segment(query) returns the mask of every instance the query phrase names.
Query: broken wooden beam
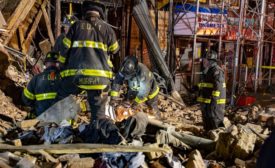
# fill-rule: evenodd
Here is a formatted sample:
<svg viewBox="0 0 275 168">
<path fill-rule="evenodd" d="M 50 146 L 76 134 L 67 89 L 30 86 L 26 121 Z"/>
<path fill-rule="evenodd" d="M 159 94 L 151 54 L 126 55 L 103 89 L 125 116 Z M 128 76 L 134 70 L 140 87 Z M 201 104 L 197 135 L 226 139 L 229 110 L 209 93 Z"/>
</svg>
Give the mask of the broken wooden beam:
<svg viewBox="0 0 275 168">
<path fill-rule="evenodd" d="M 26 17 L 29 13 L 31 9 L 34 5 L 36 1 L 37 0 L 22 0 L 11 17 L 9 18 L 11 18 L 8 22 L 7 30 L 10 32 L 7 35 L 7 36 L 4 41 L 4 44 L 8 44 L 10 40 L 15 33 L 19 26 L 25 19 Z"/>
<path fill-rule="evenodd" d="M 33 38 L 34 34 L 35 33 L 39 23 L 41 19 L 43 12 L 42 14 L 42 9 L 40 9 L 40 10 L 35 18 L 35 19 L 31 28 L 29 32 L 27 37 L 22 45 L 22 49 L 23 53 L 27 53 L 27 48 L 26 48 L 29 44 L 30 43 L 32 38 Z M 41 6 L 41 8 L 45 7 L 48 1 L 49 0 L 44 0 Z"/>
<path fill-rule="evenodd" d="M 0 12 L 0 28 L 2 28 L 2 27 L 7 25 L 6 21 L 1 11 Z"/>
<path fill-rule="evenodd" d="M 23 151 L 33 153 L 41 154 L 41 150 L 43 150 L 48 153 L 51 154 L 68 154 L 77 153 L 81 154 L 88 153 L 98 153 L 111 152 L 109 153 L 116 152 L 158 152 L 169 153 L 173 152 L 171 150 L 166 148 L 155 147 L 141 146 L 143 147 L 135 146 L 117 145 L 97 144 L 62 144 L 42 145 L 36 145 L 22 146 L 18 147 L 5 144 L 0 144 L 0 151 Z"/>
<path fill-rule="evenodd" d="M 48 35 L 52 46 L 54 46 L 55 41 L 54 38 L 51 26 L 51 23 L 49 17 L 45 8 L 45 6 L 42 6 L 41 10 L 42 9 L 43 14 L 46 24 Z"/>
<path fill-rule="evenodd" d="M 55 3 L 56 1 L 55 6 L 55 37 L 57 40 L 57 38 L 61 33 L 61 0 L 56 0 Z"/>
</svg>

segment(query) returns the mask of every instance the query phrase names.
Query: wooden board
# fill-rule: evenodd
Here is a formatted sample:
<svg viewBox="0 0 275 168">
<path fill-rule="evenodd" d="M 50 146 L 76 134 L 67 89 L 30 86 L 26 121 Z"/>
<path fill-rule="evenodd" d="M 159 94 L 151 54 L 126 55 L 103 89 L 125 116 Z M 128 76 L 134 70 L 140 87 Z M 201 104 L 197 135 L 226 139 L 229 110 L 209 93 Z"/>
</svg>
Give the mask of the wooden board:
<svg viewBox="0 0 275 168">
<path fill-rule="evenodd" d="M 27 46 L 29 46 L 30 42 L 34 35 L 34 33 L 35 33 L 39 23 L 41 19 L 43 12 L 42 14 L 42 10 L 40 10 L 37 15 L 34 21 L 29 33 L 27 37 L 22 45 L 22 51 L 23 53 L 27 53 Z M 41 8 L 46 6 L 46 5 L 48 1 L 49 0 L 44 0 L 43 5 L 42 3 Z"/>
<path fill-rule="evenodd" d="M 54 1 L 56 2 L 55 5 L 56 10 L 55 11 L 55 37 L 57 40 L 57 38 L 61 33 L 61 1 L 59 0 Z"/>
<path fill-rule="evenodd" d="M 42 7 L 43 14 L 46 24 L 49 38 L 52 46 L 54 46 L 55 41 L 54 38 L 51 26 L 51 23 L 49 17 L 45 8 L 45 6 Z"/>
<path fill-rule="evenodd" d="M 5 144 L 0 144 L 0 151 L 25 151 L 33 153 L 38 153 L 42 150 L 51 154 L 68 154 L 77 153 L 81 154 L 86 153 L 93 153 L 114 152 L 155 152 L 172 153 L 171 149 L 156 147 L 148 147 L 144 146 L 140 147 L 136 146 L 113 145 L 101 144 L 62 144 L 42 145 L 36 145 L 22 146 L 18 147 Z"/>
<path fill-rule="evenodd" d="M 2 28 L 2 27 L 7 25 L 7 24 L 3 16 L 1 10 L 0 12 L 0 28 Z"/>
<path fill-rule="evenodd" d="M 7 37 L 6 38 L 4 42 L 4 44 L 8 44 L 10 40 L 16 31 L 20 24 L 24 21 L 26 17 L 29 13 L 31 9 L 35 3 L 36 0 L 22 0 L 16 9 L 11 18 L 8 22 L 8 28 L 7 28 L 9 32 Z"/>
</svg>

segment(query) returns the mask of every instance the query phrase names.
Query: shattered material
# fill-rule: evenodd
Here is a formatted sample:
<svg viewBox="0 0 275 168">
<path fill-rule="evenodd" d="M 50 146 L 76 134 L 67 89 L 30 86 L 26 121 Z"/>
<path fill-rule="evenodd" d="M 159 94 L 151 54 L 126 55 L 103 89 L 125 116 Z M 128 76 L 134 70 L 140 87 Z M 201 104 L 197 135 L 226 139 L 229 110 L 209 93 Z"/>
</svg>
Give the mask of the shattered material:
<svg viewBox="0 0 275 168">
<path fill-rule="evenodd" d="M 143 153 L 139 152 L 140 153 L 107 153 L 103 154 L 103 160 L 105 160 L 108 166 L 114 168 L 128 167 L 129 168 L 136 168 L 140 167 L 142 168 L 146 168 L 146 166 L 145 157 Z"/>
<path fill-rule="evenodd" d="M 239 125 L 239 126 L 236 131 L 236 127 L 233 127 L 231 132 L 220 133 L 220 134 L 216 147 L 216 152 L 217 156 L 222 158 L 225 159 L 238 158 L 243 159 L 247 159 L 249 155 L 251 155 L 254 149 L 256 140 L 256 135 L 251 132 L 247 127 Z"/>
<path fill-rule="evenodd" d="M 206 166 L 200 153 L 198 150 L 195 150 L 191 152 L 189 156 L 188 162 L 187 163 L 186 168 L 206 168 Z"/>
</svg>

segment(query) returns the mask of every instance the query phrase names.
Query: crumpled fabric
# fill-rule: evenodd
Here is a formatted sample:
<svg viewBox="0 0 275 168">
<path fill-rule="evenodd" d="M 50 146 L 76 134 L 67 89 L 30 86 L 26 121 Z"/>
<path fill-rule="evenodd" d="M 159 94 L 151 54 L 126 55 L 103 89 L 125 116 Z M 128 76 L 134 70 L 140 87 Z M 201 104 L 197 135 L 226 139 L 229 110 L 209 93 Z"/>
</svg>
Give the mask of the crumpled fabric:
<svg viewBox="0 0 275 168">
<path fill-rule="evenodd" d="M 56 127 L 52 127 L 49 125 L 45 126 L 44 129 L 44 134 L 41 139 L 45 141 L 43 142 L 46 144 L 51 144 L 56 143 L 63 144 L 70 143 L 72 141 L 74 133 L 72 128 L 69 123 L 64 122 L 60 124 L 61 125 Z"/>
<path fill-rule="evenodd" d="M 141 152 L 137 152 L 139 153 L 104 153 L 102 157 L 104 161 L 105 160 L 107 164 L 107 167 L 109 168 L 121 168 L 125 167 L 130 168 L 143 168 L 146 163 L 145 162 L 145 155 Z"/>
<path fill-rule="evenodd" d="M 145 133 L 147 125 L 148 125 L 148 117 L 145 113 L 141 112 L 139 112 L 135 115 L 130 117 L 125 120 L 124 120 L 119 124 L 120 130 L 124 138 L 129 139 L 139 139 Z"/>
<path fill-rule="evenodd" d="M 18 137 L 21 141 L 23 146 L 24 145 L 28 145 L 37 144 L 39 143 L 40 138 L 36 131 L 32 130 L 28 130 L 30 131 L 25 131 L 21 133 L 18 134 Z"/>
<path fill-rule="evenodd" d="M 86 143 L 94 143 L 113 144 L 118 144 L 122 141 L 122 137 L 120 135 L 118 127 L 114 124 L 112 120 L 106 118 L 104 119 L 99 119 L 95 121 L 90 124 L 85 126 L 85 128 L 81 131 L 80 129 L 80 136 L 82 140 Z"/>
<path fill-rule="evenodd" d="M 159 159 L 160 163 L 163 167 L 170 168 L 184 168 L 184 167 L 178 158 L 174 157 L 173 154 L 174 153 L 170 153 L 165 155 L 164 156 L 164 157 Z"/>
<path fill-rule="evenodd" d="M 159 130 L 156 135 L 156 140 L 158 144 L 168 144 L 174 146 L 172 147 L 177 147 L 185 150 L 189 148 L 190 148 L 190 147 L 178 139 L 174 137 L 171 133 L 168 132 L 163 130 Z"/>
</svg>

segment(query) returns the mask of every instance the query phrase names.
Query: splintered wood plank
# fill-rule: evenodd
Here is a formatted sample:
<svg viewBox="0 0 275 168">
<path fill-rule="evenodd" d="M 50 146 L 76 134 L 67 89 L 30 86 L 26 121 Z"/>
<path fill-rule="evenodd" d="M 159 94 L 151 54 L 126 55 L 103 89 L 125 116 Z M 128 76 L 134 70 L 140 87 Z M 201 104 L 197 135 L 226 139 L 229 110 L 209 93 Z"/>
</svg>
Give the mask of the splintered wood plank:
<svg viewBox="0 0 275 168">
<path fill-rule="evenodd" d="M 45 8 L 46 7 L 42 7 L 43 15 L 45 19 L 46 24 L 49 38 L 50 38 L 51 45 L 54 46 L 54 42 L 55 42 L 51 26 L 51 23 L 49 17 Z"/>
<path fill-rule="evenodd" d="M 147 146 L 141 146 L 143 147 L 135 146 L 117 145 L 97 144 L 61 144 L 41 145 L 34 145 L 24 146 L 18 147 L 5 144 L 0 144 L 0 150 L 5 151 L 25 151 L 33 153 L 38 153 L 42 150 L 51 154 L 58 154 L 87 153 L 93 153 L 114 152 L 157 152 L 170 153 L 172 152 L 170 148 L 151 147 Z"/>
<path fill-rule="evenodd" d="M 61 2 L 60 0 L 56 0 L 55 7 L 55 38 L 57 38 L 61 33 Z"/>
<path fill-rule="evenodd" d="M 28 0 L 22 0 L 19 4 L 15 10 L 16 11 L 12 14 L 13 15 L 9 17 L 8 21 L 8 25 L 7 29 L 9 30 L 12 29 L 20 15 L 24 10 L 24 9 L 28 2 Z"/>
<path fill-rule="evenodd" d="M 21 27 L 18 28 L 19 33 L 19 37 L 20 45 L 22 49 L 24 48 L 23 43 L 25 39 L 24 40 L 24 35 L 23 28 Z"/>
<path fill-rule="evenodd" d="M 4 26 L 6 26 L 7 23 L 6 22 L 4 17 L 3 16 L 1 10 L 0 13 L 0 28 Z"/>
<path fill-rule="evenodd" d="M 4 42 L 4 44 L 8 44 L 10 40 L 16 31 L 20 24 L 20 23 L 24 21 L 26 17 L 29 13 L 31 9 L 34 5 L 36 0 L 22 0 L 16 9 L 14 13 L 8 23 L 8 28 L 7 28 L 9 32 L 7 37 L 6 38 Z"/>
<path fill-rule="evenodd" d="M 41 19 L 43 12 L 42 14 L 42 10 L 40 10 L 37 15 L 35 19 L 28 35 L 23 44 L 24 48 L 23 49 L 23 53 L 26 53 L 27 51 L 27 46 L 29 46 L 30 42 L 33 37 L 35 33 L 39 23 Z M 48 1 L 49 0 L 44 0 L 43 5 L 42 3 L 41 8 L 45 7 Z"/>
</svg>

